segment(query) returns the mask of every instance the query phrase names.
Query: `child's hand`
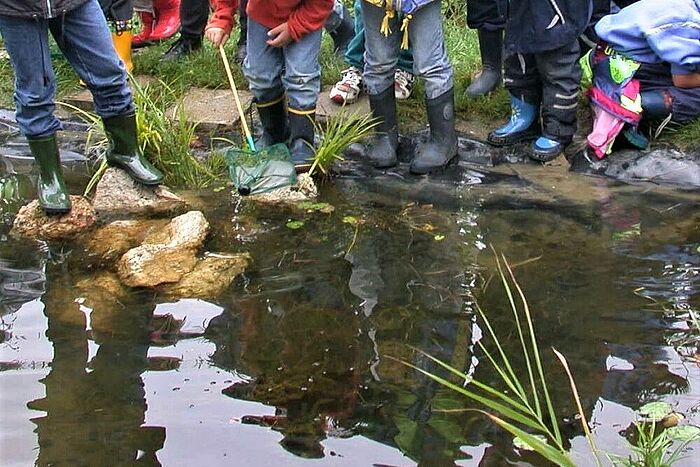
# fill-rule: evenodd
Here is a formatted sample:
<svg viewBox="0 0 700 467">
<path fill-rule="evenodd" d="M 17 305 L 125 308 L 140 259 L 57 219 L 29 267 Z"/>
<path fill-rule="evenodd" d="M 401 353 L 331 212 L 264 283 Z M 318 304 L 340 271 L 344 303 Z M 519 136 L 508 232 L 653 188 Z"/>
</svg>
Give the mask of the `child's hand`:
<svg viewBox="0 0 700 467">
<path fill-rule="evenodd" d="M 280 48 L 285 46 L 292 42 L 292 38 L 289 32 L 288 24 L 289 23 L 285 22 L 272 29 L 268 32 L 268 36 L 271 39 L 267 41 L 268 46 Z"/>
<path fill-rule="evenodd" d="M 210 27 L 205 32 L 205 37 L 212 43 L 214 47 L 218 48 L 219 46 L 224 45 L 227 41 L 229 37 L 229 33 L 226 33 L 224 29 L 215 27 Z"/>
</svg>

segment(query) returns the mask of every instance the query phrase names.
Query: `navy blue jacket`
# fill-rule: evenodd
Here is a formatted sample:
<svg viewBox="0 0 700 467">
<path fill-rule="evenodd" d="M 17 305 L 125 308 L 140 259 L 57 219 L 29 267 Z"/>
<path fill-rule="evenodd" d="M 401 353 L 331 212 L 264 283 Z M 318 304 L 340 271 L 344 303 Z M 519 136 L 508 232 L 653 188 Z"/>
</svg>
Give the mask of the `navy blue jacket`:
<svg viewBox="0 0 700 467">
<path fill-rule="evenodd" d="M 553 50 L 572 43 L 581 35 L 588 25 L 592 15 L 593 7 L 592 0 L 510 0 L 505 42 L 507 51 L 511 53 L 539 53 Z"/>
</svg>

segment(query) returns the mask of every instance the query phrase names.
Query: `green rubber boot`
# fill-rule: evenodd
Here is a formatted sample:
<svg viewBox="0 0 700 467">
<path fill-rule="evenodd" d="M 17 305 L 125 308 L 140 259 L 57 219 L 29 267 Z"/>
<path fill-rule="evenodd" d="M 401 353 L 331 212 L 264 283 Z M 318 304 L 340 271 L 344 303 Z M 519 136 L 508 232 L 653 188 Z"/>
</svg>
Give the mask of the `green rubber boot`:
<svg viewBox="0 0 700 467">
<path fill-rule="evenodd" d="M 39 137 L 27 137 L 31 152 L 39 166 L 40 173 L 37 185 L 39 203 L 47 215 L 65 214 L 71 210 L 71 203 L 68 191 L 65 185 L 61 168 L 59 156 L 59 151 L 55 134 Z"/>
<path fill-rule="evenodd" d="M 138 147 L 135 113 L 126 114 L 107 118 L 103 118 L 104 128 L 110 143 L 110 147 L 107 156 L 107 161 L 110 166 L 125 170 L 135 180 L 144 185 L 157 185 L 162 182 L 163 174 L 150 163 L 143 155 Z"/>
</svg>

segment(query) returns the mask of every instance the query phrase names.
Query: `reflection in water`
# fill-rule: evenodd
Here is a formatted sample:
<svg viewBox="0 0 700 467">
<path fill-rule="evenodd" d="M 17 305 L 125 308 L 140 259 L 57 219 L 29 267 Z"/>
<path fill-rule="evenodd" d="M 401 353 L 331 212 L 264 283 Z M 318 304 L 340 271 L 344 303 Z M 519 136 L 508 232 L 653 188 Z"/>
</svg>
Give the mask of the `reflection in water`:
<svg viewBox="0 0 700 467">
<path fill-rule="evenodd" d="M 65 245 L 61 256 L 7 240 L 0 241 L 3 331 L 19 335 L 0 343 L 0 351 L 15 345 L 21 362 L 32 350 L 10 324 L 23 312 L 21 305 L 41 295 L 47 322 L 46 336 L 54 350 L 50 371 L 41 381 L 45 394 L 28 401 L 36 431 L 38 465 L 193 464 L 230 466 L 232 457 L 248 464 L 299 464 L 321 457 L 326 464 L 365 465 L 385 459 L 383 449 L 406 456 L 391 465 L 496 465 L 525 461 L 513 451 L 510 438 L 471 410 L 479 407 L 401 363 L 407 363 L 450 377 L 412 348 L 418 348 L 487 383 L 498 384 L 498 377 L 475 344 L 483 338 L 474 313 L 477 300 L 489 316 L 507 351 L 517 352 L 518 343 L 507 301 L 495 275 L 489 243 L 507 256 L 530 302 L 560 417 L 570 418 L 575 410 L 561 370 L 548 351 L 552 346 L 565 353 L 576 376 L 586 412 L 602 421 L 601 406 L 634 407 L 659 396 L 697 396 L 694 372 L 681 372 L 682 362 L 663 339 L 677 330 L 682 314 L 698 307 L 697 208 L 684 197 L 620 192 L 597 180 L 585 201 L 553 201 L 520 180 L 469 188 L 444 179 L 401 180 L 387 175 L 370 181 L 345 178 L 325 189 L 323 199 L 337 208 L 333 214 L 304 213 L 296 209 L 260 209 L 243 204 L 236 217 L 245 220 L 253 266 L 226 293 L 207 302 L 183 300 L 168 304 L 157 292 L 131 291 L 123 297 L 83 264 L 81 248 Z M 232 228 L 226 197 L 212 198 L 211 225 Z M 0 381 L 18 381 L 20 377 L 40 378 L 23 365 L 4 360 Z M 212 250 L 225 251 L 231 238 L 216 231 L 210 243 Z M 575 423 L 564 428 L 575 447 L 581 431 Z M 303 218 L 303 229 L 285 229 L 287 220 Z M 357 462 L 357 446 L 371 446 Z M 512 354 L 516 366 L 523 366 L 522 355 Z M 342 221 L 352 215 L 357 224 Z"/>
<path fill-rule="evenodd" d="M 163 445 L 166 428 L 143 426 L 146 407 L 143 381 L 141 375 L 147 367 L 148 333 L 148 312 L 140 307 L 127 308 L 117 304 L 106 309 L 86 310 L 65 292 L 71 288 L 71 276 L 54 270 L 42 299 L 48 323 L 47 335 L 53 346 L 53 357 L 50 373 L 43 379 L 45 397 L 28 403 L 31 409 L 45 412 L 45 415 L 33 418 L 40 448 L 36 465 L 122 465 L 136 462 L 146 465 L 159 465 L 155 454 Z M 108 314 L 109 320 L 96 319 L 93 315 L 91 334 L 99 346 L 95 356 L 88 362 L 88 332 L 85 310 L 95 315 Z M 100 329 L 100 323 L 119 324 L 118 332 L 111 328 Z"/>
</svg>

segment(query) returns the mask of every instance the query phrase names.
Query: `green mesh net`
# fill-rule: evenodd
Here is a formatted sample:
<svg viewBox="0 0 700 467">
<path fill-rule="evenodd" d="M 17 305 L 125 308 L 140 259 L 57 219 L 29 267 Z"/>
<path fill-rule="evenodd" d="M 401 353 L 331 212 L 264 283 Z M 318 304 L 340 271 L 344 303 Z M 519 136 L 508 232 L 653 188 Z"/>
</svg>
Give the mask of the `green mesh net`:
<svg viewBox="0 0 700 467">
<path fill-rule="evenodd" d="M 237 148 L 230 148 L 224 153 L 229 169 L 230 176 L 239 193 L 244 196 L 262 193 L 287 186 L 295 185 L 297 181 L 295 168 L 293 164 L 287 147 L 283 144 L 276 144 L 254 152 Z"/>
</svg>

